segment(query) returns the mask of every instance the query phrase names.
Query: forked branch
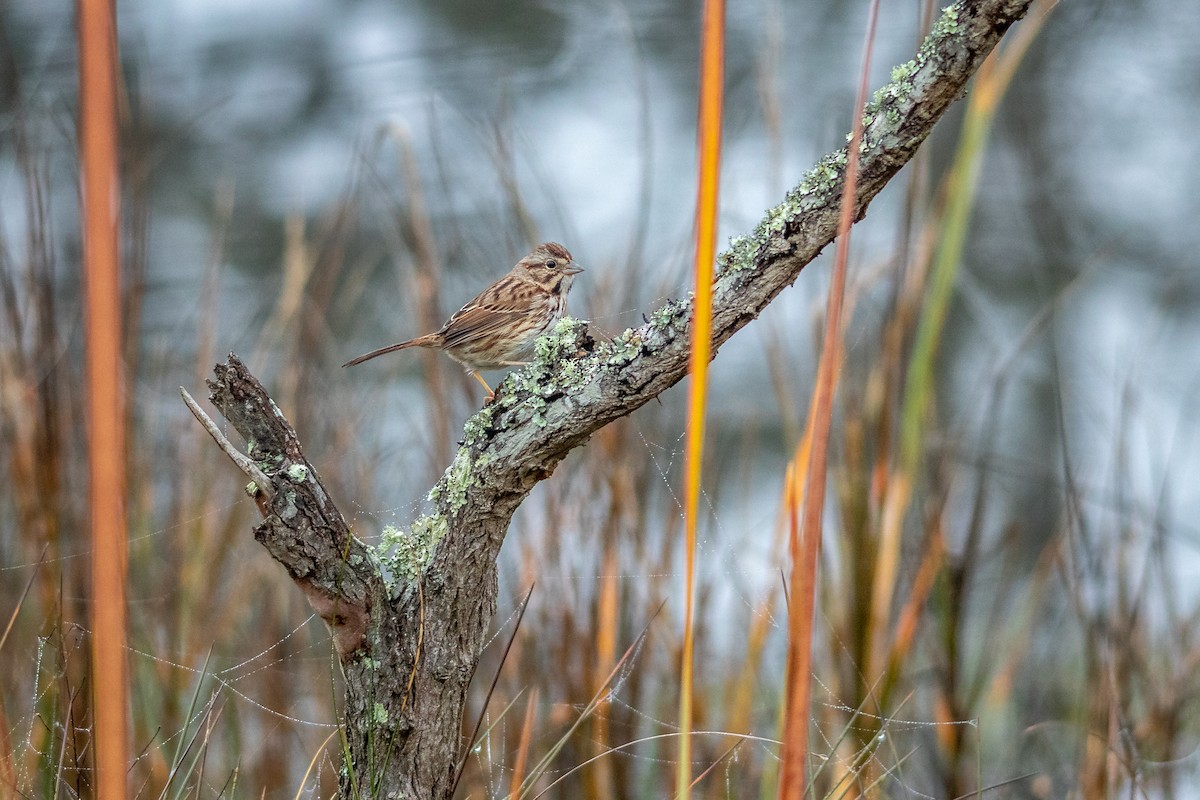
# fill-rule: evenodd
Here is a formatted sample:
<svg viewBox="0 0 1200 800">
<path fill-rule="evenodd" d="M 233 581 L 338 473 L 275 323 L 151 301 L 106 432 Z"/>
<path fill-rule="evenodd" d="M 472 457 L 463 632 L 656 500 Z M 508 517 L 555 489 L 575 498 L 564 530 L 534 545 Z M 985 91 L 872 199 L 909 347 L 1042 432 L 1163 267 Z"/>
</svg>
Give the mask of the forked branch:
<svg viewBox="0 0 1200 800">
<path fill-rule="evenodd" d="M 466 422 L 463 445 L 430 496 L 434 510 L 376 553 L 354 538 L 301 451 L 296 435 L 257 381 L 234 356 L 218 367 L 210 398 L 248 442 L 248 455 L 274 490 L 255 536 L 287 570 L 332 629 L 346 678 L 345 734 L 348 757 L 340 785 L 344 797 L 451 798 L 465 697 L 496 603 L 496 560 L 513 513 L 537 482 L 549 476 L 562 458 L 608 422 L 628 414 L 682 379 L 688 366 L 690 302 L 676 300 L 656 310 L 648 323 L 601 345 L 589 339 L 585 324 L 565 319 L 540 345 L 536 362 L 503 381 L 494 402 Z M 873 198 L 908 161 L 1005 31 L 1026 12 L 1031 0 L 962 0 L 945 11 L 914 60 L 897 68 L 866 111 L 853 217 L 860 219 Z M 759 314 L 831 242 L 837 230 L 846 155 L 845 149 L 824 158 L 749 235 L 736 238 L 719 260 L 714 296 L 712 352 Z"/>
</svg>

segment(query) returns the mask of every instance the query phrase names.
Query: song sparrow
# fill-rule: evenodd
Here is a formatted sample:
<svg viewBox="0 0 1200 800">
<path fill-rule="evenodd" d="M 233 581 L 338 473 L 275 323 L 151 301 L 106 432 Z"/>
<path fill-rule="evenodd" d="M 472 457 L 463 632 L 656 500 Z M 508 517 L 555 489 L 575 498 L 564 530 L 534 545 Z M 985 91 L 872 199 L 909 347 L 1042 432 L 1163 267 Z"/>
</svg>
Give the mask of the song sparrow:
<svg viewBox="0 0 1200 800">
<path fill-rule="evenodd" d="M 512 270 L 451 316 L 439 331 L 377 349 L 347 362 L 344 367 L 352 366 L 384 354 L 412 347 L 438 348 L 466 367 L 468 372 L 483 384 L 490 399 L 494 393 L 477 371 L 524 364 L 531 354 L 537 338 L 548 331 L 565 312 L 566 298 L 574 276 L 584 270 L 573 262 L 572 256 L 561 244 L 551 242 L 540 245 L 515 265 Z"/>
</svg>

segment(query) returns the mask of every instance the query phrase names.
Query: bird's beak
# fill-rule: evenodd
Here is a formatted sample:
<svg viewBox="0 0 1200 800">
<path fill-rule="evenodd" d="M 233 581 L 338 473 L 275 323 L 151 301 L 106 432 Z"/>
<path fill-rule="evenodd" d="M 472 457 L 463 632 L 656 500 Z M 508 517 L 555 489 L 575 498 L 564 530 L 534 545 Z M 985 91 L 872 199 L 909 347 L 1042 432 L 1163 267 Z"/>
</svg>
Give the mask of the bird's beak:
<svg viewBox="0 0 1200 800">
<path fill-rule="evenodd" d="M 571 266 L 564 268 L 563 273 L 569 276 L 575 275 L 583 272 L 585 270 L 573 262 L 572 262 Z"/>
</svg>

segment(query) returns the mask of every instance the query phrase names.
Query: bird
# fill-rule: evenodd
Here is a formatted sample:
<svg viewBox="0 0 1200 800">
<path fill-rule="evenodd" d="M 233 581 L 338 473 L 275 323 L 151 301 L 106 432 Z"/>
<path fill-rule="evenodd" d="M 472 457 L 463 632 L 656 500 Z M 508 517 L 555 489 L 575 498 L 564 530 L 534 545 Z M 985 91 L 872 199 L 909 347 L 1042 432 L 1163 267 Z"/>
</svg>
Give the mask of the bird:
<svg viewBox="0 0 1200 800">
<path fill-rule="evenodd" d="M 484 386 L 489 402 L 495 394 L 478 371 L 526 364 L 533 353 L 536 339 L 550 330 L 565 313 L 567 296 L 575 276 L 584 271 L 564 246 L 556 242 L 547 242 L 539 245 L 521 260 L 507 273 L 452 315 L 438 331 L 373 350 L 346 362 L 343 367 L 355 366 L 378 356 L 413 347 L 439 349 L 459 363 Z"/>
</svg>

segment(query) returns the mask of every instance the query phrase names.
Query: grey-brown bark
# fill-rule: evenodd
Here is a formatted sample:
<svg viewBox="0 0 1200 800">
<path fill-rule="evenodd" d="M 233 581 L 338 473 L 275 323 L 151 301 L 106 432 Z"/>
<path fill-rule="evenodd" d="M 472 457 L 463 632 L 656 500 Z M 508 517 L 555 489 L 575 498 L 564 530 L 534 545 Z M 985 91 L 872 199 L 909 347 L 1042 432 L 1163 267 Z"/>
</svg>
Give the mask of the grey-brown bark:
<svg viewBox="0 0 1200 800">
<path fill-rule="evenodd" d="M 254 534 L 305 593 L 315 610 L 330 624 L 346 677 L 345 730 L 349 756 L 341 784 L 344 797 L 449 798 L 463 744 L 460 734 L 465 697 L 496 602 L 496 560 L 513 513 L 537 482 L 549 476 L 563 457 L 608 422 L 628 414 L 682 379 L 688 369 L 690 302 L 666 303 L 646 324 L 602 345 L 589 340 L 584 324 L 566 320 L 540 347 L 536 363 L 506 378 L 492 404 L 467 421 L 463 446 L 430 496 L 435 510 L 377 553 L 355 539 L 301 451 L 294 432 L 255 379 L 235 357 L 217 368 L 209 398 L 249 443 L 248 452 L 272 483 L 260 503 L 266 517 Z M 966 82 L 1009 26 L 1026 12 L 1031 0 L 976 0 L 957 3 L 943 14 L 914 61 L 897 68 L 868 110 L 856 194 L 855 218 L 913 155 L 946 108 L 964 92 Z M 736 238 L 720 259 L 714 291 L 713 352 L 757 315 L 835 237 L 846 162 L 844 149 L 823 159 L 751 235 Z"/>
</svg>

